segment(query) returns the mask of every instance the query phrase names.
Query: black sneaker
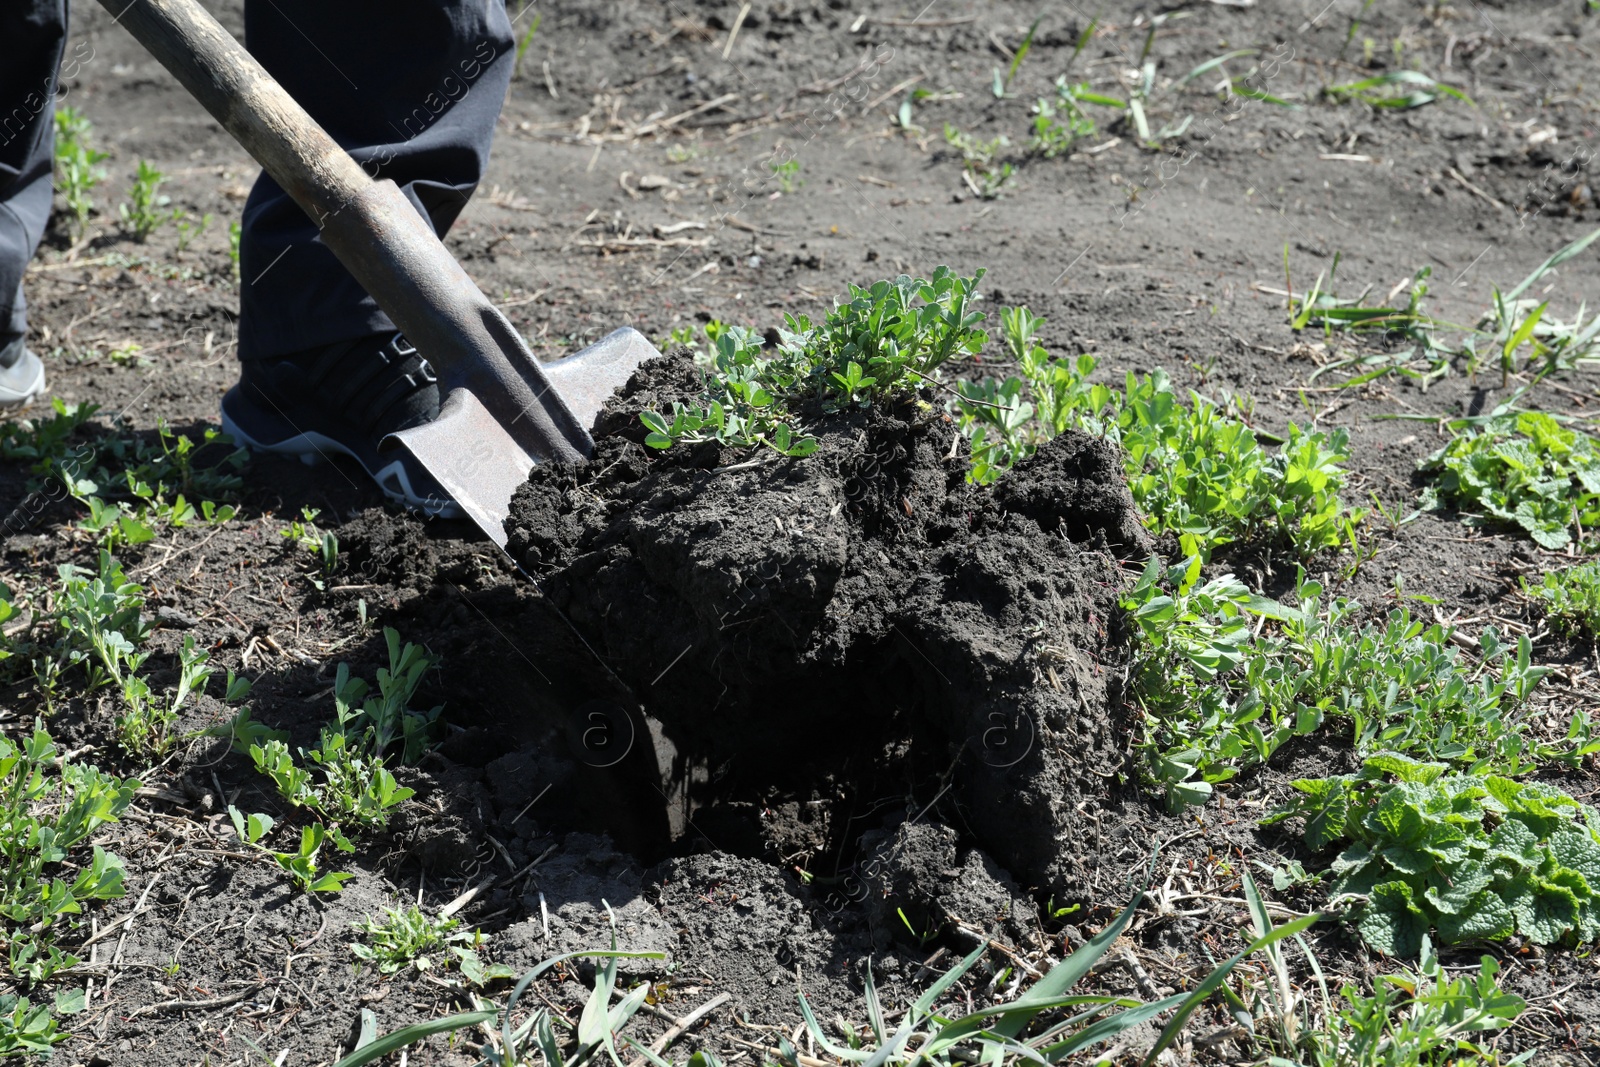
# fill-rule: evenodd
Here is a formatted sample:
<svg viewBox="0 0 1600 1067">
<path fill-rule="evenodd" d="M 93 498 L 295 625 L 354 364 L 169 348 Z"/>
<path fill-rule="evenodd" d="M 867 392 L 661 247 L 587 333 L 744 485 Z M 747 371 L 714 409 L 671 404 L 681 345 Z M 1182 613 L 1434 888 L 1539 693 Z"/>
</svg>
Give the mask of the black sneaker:
<svg viewBox="0 0 1600 1067">
<path fill-rule="evenodd" d="M 25 346 L 23 336 L 0 338 L 0 411 L 19 411 L 31 405 L 46 389 L 45 371 L 41 360 Z"/>
<path fill-rule="evenodd" d="M 399 333 L 347 341 L 283 357 L 242 363 L 240 382 L 226 393 L 220 406 L 223 429 L 239 444 L 270 453 L 298 456 L 308 466 L 342 453 L 356 460 L 389 499 L 430 515 L 452 518 L 462 514 L 455 502 L 403 447 L 380 454 L 377 445 L 387 434 L 432 421 L 439 413 L 440 396 L 433 369 Z"/>
</svg>

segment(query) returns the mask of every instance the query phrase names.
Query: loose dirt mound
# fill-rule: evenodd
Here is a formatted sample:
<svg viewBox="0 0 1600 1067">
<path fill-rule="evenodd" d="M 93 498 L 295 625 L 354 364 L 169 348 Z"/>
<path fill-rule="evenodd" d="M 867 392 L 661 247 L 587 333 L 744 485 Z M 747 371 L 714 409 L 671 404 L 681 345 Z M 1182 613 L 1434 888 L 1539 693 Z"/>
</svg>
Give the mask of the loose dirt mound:
<svg viewBox="0 0 1600 1067">
<path fill-rule="evenodd" d="M 826 780 L 892 782 L 901 770 L 944 774 L 980 843 L 1029 886 L 1070 893 L 1099 861 L 1094 817 L 1126 762 L 1128 730 L 1118 693 L 1127 643 L 1117 621 L 1118 555 L 1143 557 L 1150 551 L 1111 445 L 1070 433 L 1058 438 L 991 490 L 967 485 L 965 444 L 937 408 L 917 401 L 834 417 L 815 429 L 821 448 L 805 459 L 725 452 L 713 443 L 648 450 L 637 413 L 699 392 L 693 363 L 682 353 L 646 368 L 612 401 L 598 426 L 596 456 L 586 465 L 538 467 L 515 498 L 507 525 L 512 553 L 672 740 L 694 806 L 719 811 L 775 782 L 804 790 Z M 836 819 L 811 846 L 844 844 Z M 696 763 L 714 780 L 694 782 Z"/>
</svg>

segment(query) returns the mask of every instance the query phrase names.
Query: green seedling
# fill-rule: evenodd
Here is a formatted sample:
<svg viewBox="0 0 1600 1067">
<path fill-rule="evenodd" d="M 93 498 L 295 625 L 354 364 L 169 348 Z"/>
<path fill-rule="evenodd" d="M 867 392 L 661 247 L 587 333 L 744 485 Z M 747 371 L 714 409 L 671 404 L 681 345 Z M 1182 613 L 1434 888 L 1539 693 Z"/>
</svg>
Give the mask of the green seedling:
<svg viewBox="0 0 1600 1067">
<path fill-rule="evenodd" d="M 107 354 L 107 359 L 112 365 L 122 367 L 141 367 L 150 365 L 152 361 L 143 354 L 143 346 L 135 342 L 130 341 L 112 348 Z"/>
<path fill-rule="evenodd" d="M 99 406 L 89 403 L 70 404 L 57 397 L 52 397 L 50 404 L 51 414 L 45 418 L 37 417 L 0 423 L 0 459 L 28 462 L 35 473 L 47 473 L 53 465 L 67 458 L 71 440 L 83 426 L 99 412 Z"/>
<path fill-rule="evenodd" d="M 523 59 L 531 44 L 539 28 L 542 18 L 542 13 L 535 12 L 528 26 L 518 38 L 513 67 L 513 80 L 520 78 L 520 69 Z M 527 4 L 519 12 L 518 17 L 526 10 Z"/>
<path fill-rule="evenodd" d="M 1290 327 L 1297 332 L 1310 328 L 1320 329 L 1331 344 L 1336 335 L 1350 335 L 1358 339 L 1373 337 L 1384 342 L 1385 351 L 1360 353 L 1330 360 L 1308 376 L 1308 385 L 1324 374 L 1339 372 L 1346 375 L 1342 385 L 1353 388 L 1392 374 L 1414 380 L 1422 390 L 1449 372 L 1453 352 L 1441 346 L 1438 337 L 1443 324 L 1423 312 L 1432 267 L 1424 266 L 1417 271 L 1411 283 L 1409 299 L 1405 307 L 1364 305 L 1365 292 L 1353 299 L 1341 299 L 1323 287 L 1324 279 L 1320 274 L 1309 292 L 1290 296 Z M 1337 271 L 1339 257 L 1335 255 L 1333 273 Z M 1407 343 L 1411 346 L 1403 349 L 1396 346 Z"/>
<path fill-rule="evenodd" d="M 1349 46 L 1354 39 L 1367 13 L 1377 0 L 1363 0 L 1361 8 L 1357 14 L 1350 17 L 1346 37 L 1339 50 L 1338 58 L 1341 62 Z"/>
<path fill-rule="evenodd" d="M 1390 956 L 1417 957 L 1431 931 L 1444 943 L 1503 940 L 1516 934 L 1536 944 L 1589 942 L 1600 936 L 1600 912 L 1593 887 L 1600 886 L 1600 842 L 1593 825 L 1597 813 L 1552 786 L 1491 775 L 1452 772 L 1447 766 L 1386 754 L 1367 759 L 1358 774 L 1295 781 L 1299 796 L 1265 821 L 1270 824 L 1293 818 L 1303 819 L 1306 844 L 1315 851 L 1345 845 L 1333 864 L 1332 898 L 1350 903 L 1357 929 L 1370 946 Z"/>
<path fill-rule="evenodd" d="M 803 1022 L 813 1041 L 839 1062 L 887 1067 L 953 1067 L 957 1064 L 1034 1062 L 1052 1066 L 1119 1037 L 1141 1024 L 1171 1012 L 1143 1062 L 1147 1066 L 1173 1044 L 1201 1004 L 1218 991 L 1242 961 L 1308 929 L 1319 917 L 1308 916 L 1271 929 L 1219 964 L 1192 990 L 1146 1003 L 1133 998 L 1074 992 L 1074 988 L 1105 955 L 1130 924 L 1144 895 L 1139 893 L 1114 921 L 1014 1000 L 972 1011 L 959 984 L 991 949 L 983 944 L 938 979 L 908 1008 L 892 1033 L 869 966 L 864 969 L 868 1038 L 847 1025 L 846 1045 L 824 1032 L 803 992 L 799 999 Z M 603 1053 L 615 1063 L 626 1050 L 655 1067 L 671 1067 L 658 1053 L 625 1032 L 628 1023 L 643 1006 L 653 987 L 645 982 L 623 995 L 617 988 L 617 961 L 622 958 L 662 959 L 661 953 L 618 952 L 614 928 L 611 951 L 574 953 L 545 960 L 522 976 L 503 1007 L 423 1023 L 366 1042 L 334 1067 L 362 1067 L 432 1035 L 499 1020 L 496 1062 L 509 1065 L 530 1061 L 536 1055 L 545 1063 L 577 1065 Z M 536 979 L 567 961 L 588 956 L 605 961 L 595 967 L 594 988 L 575 1024 L 542 1005 L 518 1025 L 517 1005 Z M 778 1063 L 799 1064 L 802 1058 L 786 1036 L 778 1035 Z M 711 1053 L 699 1052 L 684 1067 L 722 1067 Z"/>
<path fill-rule="evenodd" d="M 1433 103 L 1442 96 L 1447 96 L 1472 106 L 1476 106 L 1464 93 L 1417 71 L 1401 69 L 1353 82 L 1325 87 L 1323 91 L 1334 102 L 1357 100 L 1373 108 L 1388 109 L 1410 109 Z"/>
<path fill-rule="evenodd" d="M 32 469 L 41 474 L 55 476 L 90 513 L 81 526 L 109 550 L 150 541 L 161 527 L 181 527 L 194 521 L 197 513 L 186 494 L 213 496 L 236 495 L 243 484 L 236 472 L 248 458 L 244 449 L 217 450 L 207 462 L 197 462 L 197 451 L 211 445 L 221 446 L 229 440 L 215 429 L 206 428 L 198 443 L 188 435 L 175 433 L 162 421 L 158 421 L 156 442 L 119 436 L 102 438 L 69 454 L 61 442 L 42 453 Z M 237 513 L 233 505 L 202 498 L 199 514 L 211 525 L 223 524 Z M 57 416 L 57 421 L 71 425 L 74 419 Z"/>
<path fill-rule="evenodd" d="M 1584 308 L 1581 304 L 1571 323 L 1562 323 L 1547 316 L 1548 303 L 1524 299 L 1524 294 L 1558 266 L 1584 252 L 1600 235 L 1598 229 L 1558 250 L 1520 283 L 1504 294 L 1494 288 L 1491 306 L 1480 323 L 1479 334 L 1499 349 L 1502 374 L 1502 389 L 1506 387 L 1522 350 L 1527 349 L 1524 367 L 1539 365 L 1533 379 L 1534 383 L 1555 370 L 1571 370 L 1596 363 L 1595 349 L 1600 345 L 1600 314 L 1583 323 Z"/>
<path fill-rule="evenodd" d="M 94 902 L 124 896 L 124 866 L 119 858 L 98 846 L 82 848 L 99 828 L 118 819 L 128 807 L 141 783 L 105 775 L 95 767 L 63 760 L 49 734 L 39 724 L 19 742 L 0 736 L 0 852 L 4 857 L 5 875 L 0 880 L 0 920 L 7 938 L 6 960 L 16 989 L 31 991 L 82 961 L 54 944 L 59 931 Z M 0 1055 L 30 1052 L 47 1055 L 52 1046 L 65 1038 L 54 1016 L 83 1010 L 83 989 L 57 992 L 53 1007 L 11 994 L 0 999 Z"/>
<path fill-rule="evenodd" d="M 141 673 L 150 653 L 140 649 L 152 627 L 143 619 L 144 588 L 129 580 L 111 552 L 101 549 L 96 573 L 70 565 L 60 566 L 60 585 L 48 628 L 54 641 L 39 653 L 34 669 L 49 694 L 65 669 L 80 669 L 90 691 L 111 685 L 120 696 L 112 715 L 117 743 L 131 755 L 150 759 L 164 756 L 177 740 L 174 728 L 183 709 L 205 689 L 214 672 L 208 665 L 209 654 L 186 635 L 178 653 L 178 677 L 175 689 L 157 693 Z M 226 698 L 234 703 L 249 689 L 229 672 Z"/>
<path fill-rule="evenodd" d="M 179 653 L 179 677 L 176 689 L 171 694 L 155 693 L 143 678 L 131 674 L 122 681 L 123 705 L 113 717 L 118 743 L 129 754 L 152 758 L 163 757 L 177 740 L 174 731 L 182 706 L 193 695 L 203 692 L 212 672 L 207 665 L 209 653 L 196 647 L 193 637 L 186 635 Z M 135 666 L 131 657 L 129 666 Z"/>
<path fill-rule="evenodd" d="M 263 813 L 246 815 L 230 804 L 228 812 L 240 843 L 271 859 L 303 891 L 310 893 L 332 893 L 341 891 L 344 882 L 355 876 L 344 872 L 322 872 L 318 860 L 324 845 L 330 843 L 341 852 L 354 852 L 354 846 L 334 827 L 330 829 L 317 825 L 302 827 L 298 849 L 293 852 L 278 852 L 261 843 L 278 824 L 272 817 Z"/>
<path fill-rule="evenodd" d="M 983 199 L 994 199 L 1014 174 L 1011 163 L 997 163 L 997 155 L 1010 144 L 1003 134 L 989 141 L 983 141 L 949 123 L 944 124 L 944 135 L 946 143 L 960 152 L 964 161 L 963 179 L 976 195 Z"/>
<path fill-rule="evenodd" d="M 426 971 L 434 964 L 429 954 L 442 949 L 450 942 L 459 922 L 455 919 L 430 916 L 414 905 L 401 909 L 385 908 L 382 920 L 371 916 L 351 925 L 363 936 L 363 941 L 351 945 L 351 951 L 358 959 L 375 964 L 381 974 L 393 974 L 413 966 L 419 971 Z"/>
<path fill-rule="evenodd" d="M 292 755 L 285 738 L 242 715 L 228 725 L 235 748 L 248 752 L 257 770 L 271 779 L 284 800 L 332 824 L 346 824 L 368 829 L 383 829 L 396 809 L 415 792 L 399 785 L 383 761 L 387 750 L 398 743 L 405 763 L 415 763 L 430 747 L 430 734 L 442 708 L 419 713 L 409 707 L 424 674 L 435 662 L 418 646 L 408 643 L 402 647 L 396 631 L 385 628 L 391 666 L 379 669 L 377 695 L 363 679 L 352 677 L 347 663 L 338 665 L 334 687 L 335 719 L 321 731 L 316 747 Z"/>
<path fill-rule="evenodd" d="M 913 925 L 903 909 L 897 908 L 897 915 L 912 938 L 921 946 L 925 946 L 939 936 L 939 928 L 936 924 L 929 927 L 926 931 L 919 933 Z"/>
<path fill-rule="evenodd" d="M 940 1010 L 940 1002 L 990 950 L 982 944 L 909 1005 L 895 1031 L 889 1031 L 870 967 L 863 970 L 871 1039 L 843 1046 L 830 1038 L 817 1021 L 804 992 L 800 994 L 801 1015 L 813 1041 L 842 1063 L 905 1067 L 917 1064 L 947 1067 L 957 1063 L 1001 1063 L 1026 1061 L 1051 1065 L 1115 1039 L 1132 1028 L 1170 1011 L 1171 1016 L 1142 1060 L 1149 1066 L 1173 1043 L 1197 1008 L 1221 986 L 1240 961 L 1310 927 L 1319 917 L 1309 916 L 1273 929 L 1215 967 L 1193 990 L 1146 1003 L 1132 998 L 1073 992 L 1075 986 L 1110 949 L 1130 922 L 1143 896 L 1139 894 L 1106 928 L 1049 971 L 1014 1000 L 964 1014 L 959 1010 Z M 792 1064 L 800 1061 L 787 1040 L 780 1037 L 779 1049 Z"/>
<path fill-rule="evenodd" d="M 655 346 L 664 351 L 675 348 L 684 347 L 693 348 L 695 339 L 695 332 L 693 327 L 689 326 L 674 327 L 669 333 L 655 340 Z"/>
<path fill-rule="evenodd" d="M 1033 21 L 1015 52 L 1003 79 L 999 68 L 994 68 L 993 81 L 993 94 L 998 100 L 1005 97 L 1011 83 L 1031 48 L 1035 34 L 1042 19 L 1042 14 Z"/>
<path fill-rule="evenodd" d="M 1200 582 L 1197 558 L 1168 572 L 1154 561 L 1122 601 L 1140 637 L 1132 674 L 1133 693 L 1147 720 L 1139 745 L 1147 775 L 1175 807 L 1206 802 L 1215 787 L 1246 767 L 1267 761 L 1289 738 L 1314 734 L 1331 718 L 1341 721 L 1359 755 L 1397 752 L 1447 763 L 1471 773 L 1527 774 L 1542 760 L 1581 761 L 1593 747 L 1590 723 L 1579 715 L 1564 742 L 1545 742 L 1532 735 L 1520 712 L 1547 669 L 1533 665 L 1527 637 L 1508 645 L 1490 628 L 1480 637 L 1478 663 L 1465 661 L 1448 628 L 1415 620 L 1406 607 L 1393 608 L 1381 623 L 1360 624 L 1361 606 L 1350 599 L 1325 602 L 1318 583 L 1301 581 L 1293 609 L 1252 593 L 1229 574 Z"/>
<path fill-rule="evenodd" d="M 1570 568 L 1546 572 L 1536 584 L 1523 577 L 1523 591 L 1543 609 L 1553 628 L 1561 632 L 1585 635 L 1592 639 L 1600 633 L 1600 561 L 1590 561 Z"/>
<path fill-rule="evenodd" d="M 119 215 L 125 228 L 136 241 L 143 242 L 161 226 L 172 219 L 172 214 L 166 210 L 171 200 L 159 191 L 165 175 L 146 160 L 140 160 L 135 179 L 129 194 L 129 200 L 119 206 Z"/>
<path fill-rule="evenodd" d="M 481 988 L 492 982 L 517 977 L 517 972 L 503 964 L 485 964 L 479 954 L 485 940 L 480 931 L 458 931 L 459 922 L 452 918 L 431 916 L 413 905 L 402 909 L 384 909 L 384 918 L 368 917 L 352 926 L 364 935 L 363 942 L 351 945 L 351 951 L 358 959 L 375 964 L 381 974 L 393 974 L 412 967 L 421 972 L 433 969 L 438 952 L 447 950 L 444 967 L 455 961 L 466 980 Z"/>
<path fill-rule="evenodd" d="M 229 222 L 229 234 L 228 257 L 230 262 L 235 283 L 238 284 L 241 280 L 240 267 L 240 251 L 242 235 L 241 225 L 237 221 Z"/>
<path fill-rule="evenodd" d="M 940 266 L 929 280 L 903 277 L 864 288 L 851 286 L 849 300 L 837 304 L 820 324 L 804 316 L 787 316 L 775 354 L 762 351 L 759 335 L 744 327 L 710 323 L 705 330 L 713 348 L 701 397 L 694 405 L 676 404 L 672 412 L 642 411 L 647 446 L 664 449 L 679 443 L 714 440 L 728 447 L 767 446 L 796 459 L 816 451 L 817 439 L 803 433 L 795 410 L 810 402 L 827 412 L 911 395 L 922 383 L 933 380 L 946 360 L 977 351 L 988 337 L 978 327 L 983 315 L 971 309 L 983 271 L 965 279 Z"/>
<path fill-rule="evenodd" d="M 75 107 L 60 107 L 55 114 L 55 172 L 58 184 L 75 223 L 75 240 L 81 241 L 86 234 L 88 221 L 94 207 L 93 190 L 105 177 L 105 170 L 100 165 L 109 155 L 88 145 L 93 125 Z"/>
<path fill-rule="evenodd" d="M 1121 101 L 1091 93 L 1088 83 L 1069 84 L 1064 74 L 1055 81 L 1056 95 L 1054 100 L 1040 97 L 1034 106 L 1033 134 L 1029 144 L 1032 149 L 1049 159 L 1067 152 L 1076 140 L 1095 135 L 1096 124 L 1079 106 L 1090 101 L 1121 107 Z"/>
<path fill-rule="evenodd" d="M 798 160 L 793 158 L 780 162 L 769 162 L 768 166 L 782 193 L 787 194 L 794 194 L 804 183 L 798 178 L 801 166 Z"/>
<path fill-rule="evenodd" d="M 1551 314 L 1548 303 L 1525 298 L 1524 294 L 1559 265 L 1583 253 L 1600 235 L 1599 229 L 1562 247 L 1507 293 L 1494 288 L 1490 305 L 1474 327 L 1456 326 L 1423 313 L 1431 267 L 1421 267 L 1412 280 L 1409 299 L 1405 307 L 1366 304 L 1367 289 L 1353 299 L 1340 299 L 1331 291 L 1339 260 L 1337 254 L 1326 282 L 1321 274 L 1308 292 L 1289 296 L 1290 326 L 1296 331 L 1319 328 L 1330 345 L 1336 336 L 1382 340 L 1385 350 L 1361 352 L 1337 358 L 1316 369 L 1307 382 L 1337 370 L 1347 375 L 1344 386 L 1360 385 L 1392 373 L 1413 379 L 1424 389 L 1459 361 L 1475 380 L 1484 350 L 1492 352 L 1501 369 L 1501 388 L 1507 387 L 1512 374 L 1530 373 L 1533 385 L 1554 371 L 1568 371 L 1600 362 L 1600 315 L 1584 321 L 1585 307 L 1581 304 L 1570 322 L 1561 322 Z M 1285 246 L 1285 273 L 1289 265 Z"/>
<path fill-rule="evenodd" d="M 0 1056 L 19 1055 L 35 1055 L 41 1058 L 50 1056 L 55 1045 L 67 1039 L 71 1035 L 59 1029 L 59 1024 L 47 1005 L 33 1003 L 26 997 L 8 994 L 0 996 Z M 59 996 L 55 1012 L 62 1014 L 82 1009 L 82 991 L 79 990 L 73 1007 L 64 1007 Z"/>
<path fill-rule="evenodd" d="M 178 234 L 177 245 L 177 252 L 182 255 L 192 243 L 206 232 L 213 220 L 211 213 L 206 213 L 197 221 L 184 213 L 174 213 L 173 221 Z"/>
<path fill-rule="evenodd" d="M 1455 507 L 1469 524 L 1500 524 L 1520 528 L 1545 549 L 1560 549 L 1585 538 L 1585 532 L 1600 523 L 1600 442 L 1582 431 L 1563 426 L 1554 416 L 1536 411 L 1494 413 L 1485 420 L 1456 420 L 1448 425 L 1457 435 L 1419 465 L 1421 470 L 1437 474 L 1423 494 L 1423 508 Z"/>
<path fill-rule="evenodd" d="M 1353 984 L 1343 986 L 1336 1003 L 1320 965 L 1303 936 L 1295 935 L 1320 995 L 1310 996 L 1291 978 L 1283 940 L 1264 949 L 1269 964 L 1263 981 L 1242 980 L 1239 993 L 1224 985 L 1222 992 L 1233 1015 L 1268 1053 L 1264 1061 L 1272 1067 L 1429 1067 L 1466 1053 L 1472 1062 L 1499 1063 L 1491 1048 L 1476 1037 L 1509 1028 L 1527 1005 L 1521 998 L 1503 991 L 1497 982 L 1498 966 L 1492 957 L 1482 956 L 1476 977 L 1469 974 L 1453 980 L 1446 974 L 1428 938 L 1423 938 L 1418 968 L 1376 977 L 1369 997 Z M 1271 929 L 1267 908 L 1249 871 L 1243 873 L 1243 887 L 1253 930 L 1258 934 Z"/>
<path fill-rule="evenodd" d="M 971 446 L 973 482 L 989 483 L 1049 439 L 1070 428 L 1111 439 L 1122 447 L 1130 486 L 1137 504 L 1155 532 L 1175 532 L 1188 548 L 1207 557 L 1220 544 L 1261 536 L 1288 541 L 1303 557 L 1342 544 L 1365 513 L 1346 508 L 1339 496 L 1346 474 L 1348 438 L 1344 431 L 1306 433 L 1291 424 L 1289 437 L 1274 455 L 1259 445 L 1256 432 L 1229 411 L 1238 412 L 1246 401 L 1237 398 L 1227 409 L 1191 392 L 1187 404 L 1176 395 L 1164 370 L 1142 379 L 1130 374 L 1121 390 L 1088 382 L 1096 361 L 1086 354 L 1073 361 L 1051 357 L 1032 337 L 1042 320 L 1023 307 L 1002 313 L 1007 347 L 1022 374 L 1000 381 L 958 382 L 951 410 Z"/>
<path fill-rule="evenodd" d="M 1524 999 L 1501 989 L 1498 982 L 1499 964 L 1492 956 L 1481 956 L 1476 974 L 1469 972 L 1453 979 L 1444 969 L 1429 940 L 1424 937 L 1418 969 L 1376 978 L 1371 996 L 1364 996 L 1355 985 L 1345 985 L 1340 994 L 1343 1004 L 1336 1018 L 1328 1018 L 1321 1026 L 1305 1028 L 1300 1043 L 1313 1067 L 1342 1067 L 1347 1064 L 1394 1064 L 1398 1067 L 1420 1067 L 1445 1062 L 1500 1063 L 1494 1049 L 1477 1037 L 1510 1028 L 1526 1008 Z M 1528 1061 L 1527 1053 L 1505 1062 L 1509 1065 Z"/>
<path fill-rule="evenodd" d="M 321 510 L 308 506 L 303 506 L 299 517 L 292 520 L 288 527 L 279 531 L 279 535 L 289 540 L 300 549 L 316 553 L 320 547 L 320 532 L 314 523 Z"/>
</svg>

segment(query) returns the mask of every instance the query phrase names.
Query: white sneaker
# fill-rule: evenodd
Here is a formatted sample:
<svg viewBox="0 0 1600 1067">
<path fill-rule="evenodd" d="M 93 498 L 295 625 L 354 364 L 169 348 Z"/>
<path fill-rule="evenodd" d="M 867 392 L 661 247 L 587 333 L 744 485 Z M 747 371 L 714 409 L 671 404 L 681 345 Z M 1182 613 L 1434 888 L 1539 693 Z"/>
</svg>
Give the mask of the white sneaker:
<svg viewBox="0 0 1600 1067">
<path fill-rule="evenodd" d="M 46 386 L 45 370 L 41 360 L 25 346 L 22 338 L 17 338 L 0 349 L 0 411 L 10 412 L 26 408 L 45 392 Z"/>
</svg>

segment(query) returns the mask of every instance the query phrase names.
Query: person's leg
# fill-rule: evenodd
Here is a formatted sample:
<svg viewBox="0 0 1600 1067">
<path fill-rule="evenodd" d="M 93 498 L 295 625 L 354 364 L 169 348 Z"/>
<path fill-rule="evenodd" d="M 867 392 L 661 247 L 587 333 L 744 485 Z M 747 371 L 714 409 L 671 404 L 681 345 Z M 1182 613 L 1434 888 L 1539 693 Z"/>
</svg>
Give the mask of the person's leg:
<svg viewBox="0 0 1600 1067">
<path fill-rule="evenodd" d="M 240 383 L 222 399 L 223 428 L 244 445 L 313 462 L 337 452 L 355 458 L 390 498 L 438 515 L 459 513 L 446 494 L 403 449 L 381 454 L 377 446 L 387 434 L 433 420 L 441 402 L 433 371 L 318 238 L 316 227 L 268 176 L 262 175 L 246 203 L 241 238 Z M 251 51 L 319 123 L 375 177 L 395 180 L 441 235 L 458 216 L 486 168 L 493 132 L 510 78 L 513 59 L 511 28 L 501 0 L 246 0 L 246 38 Z"/>
<path fill-rule="evenodd" d="M 376 177 L 395 180 L 442 234 L 455 220 L 485 171 L 495 124 L 509 83 L 513 59 L 512 32 L 501 0 L 246 0 L 246 43 L 253 54 L 326 130 Z M 241 238 L 240 359 L 250 361 L 300 352 L 319 346 L 393 331 L 393 325 L 317 237 L 316 227 L 274 182 L 264 174 L 257 181 L 244 210 Z"/>
<path fill-rule="evenodd" d="M 0 5 L 0 39 L 6 52 L 0 66 L 0 409 L 27 403 L 44 390 L 43 366 L 24 346 L 27 322 L 21 279 L 48 223 L 52 198 L 51 174 L 53 162 L 53 104 L 58 69 L 66 34 L 66 0 L 8 0 Z"/>
</svg>

